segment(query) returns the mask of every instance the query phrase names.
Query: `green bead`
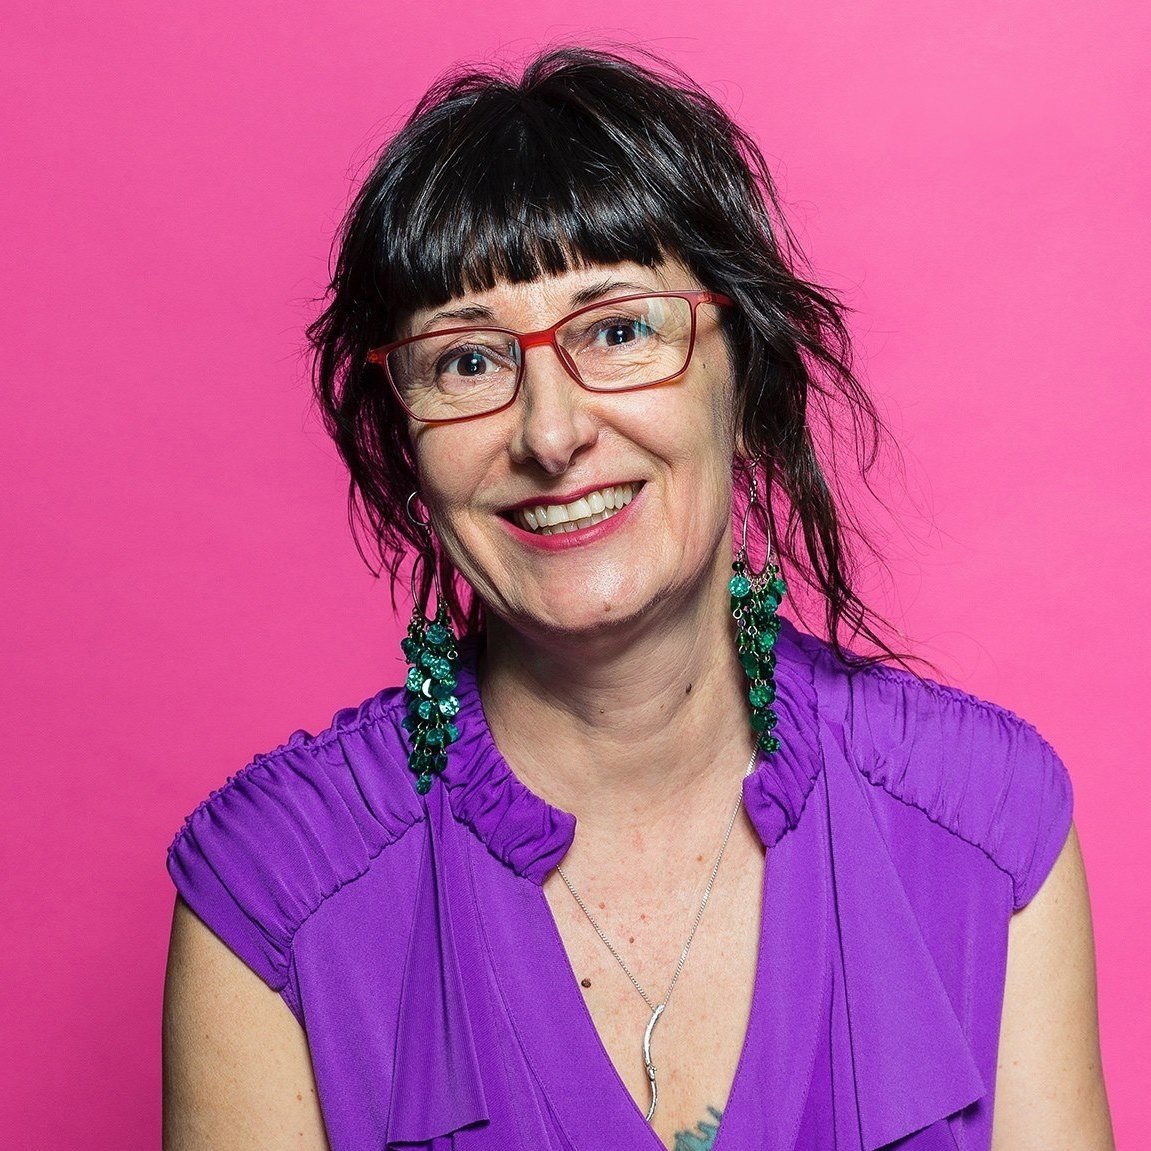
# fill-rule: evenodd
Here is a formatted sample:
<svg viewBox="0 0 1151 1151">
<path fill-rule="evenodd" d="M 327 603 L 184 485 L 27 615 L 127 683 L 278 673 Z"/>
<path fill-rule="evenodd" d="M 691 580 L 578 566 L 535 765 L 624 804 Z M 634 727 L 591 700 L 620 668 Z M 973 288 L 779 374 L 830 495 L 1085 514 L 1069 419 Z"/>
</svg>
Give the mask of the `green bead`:
<svg viewBox="0 0 1151 1151">
<path fill-rule="evenodd" d="M 759 659 L 754 652 L 749 652 L 740 653 L 739 661 L 747 674 L 753 678 L 758 678 L 760 673 L 760 663 Z"/>
<path fill-rule="evenodd" d="M 777 637 L 781 628 L 781 622 L 778 616 L 773 613 L 768 614 L 766 613 L 758 619 L 758 622 L 761 632 L 771 634 L 773 638 Z"/>
<path fill-rule="evenodd" d="M 774 753 L 780 750 L 781 744 L 776 736 L 768 734 L 763 734 L 759 739 L 758 744 L 761 749 L 768 753 Z"/>
<path fill-rule="evenodd" d="M 777 638 L 775 633 L 769 629 L 761 632 L 755 637 L 755 648 L 762 654 L 766 654 L 770 652 L 774 646 Z"/>
<path fill-rule="evenodd" d="M 449 722 L 445 730 L 446 732 L 446 742 L 448 743 L 455 742 L 459 737 L 459 731 L 458 726 L 454 723 Z"/>
<path fill-rule="evenodd" d="M 409 663 L 416 662 L 420 651 L 420 646 L 417 641 L 410 636 L 407 636 L 401 640 L 401 649 L 405 657 Z"/>
<path fill-rule="evenodd" d="M 417 793 L 421 795 L 425 795 L 430 791 L 432 784 L 432 778 L 429 774 L 425 773 L 417 777 L 416 786 Z"/>
<path fill-rule="evenodd" d="M 447 740 L 447 731 L 439 727 L 435 727 L 428 730 L 425 736 L 425 740 L 428 747 L 433 749 L 442 747 Z"/>
<path fill-rule="evenodd" d="M 426 634 L 427 641 L 431 644 L 436 646 L 440 646 L 446 643 L 450 637 L 450 631 L 440 623 L 436 622 L 429 627 Z"/>
<path fill-rule="evenodd" d="M 432 678 L 441 683 L 445 682 L 453 673 L 450 662 L 441 656 L 428 652 L 421 655 L 421 663 Z"/>
<path fill-rule="evenodd" d="M 417 713 L 421 719 L 427 720 L 432 718 L 437 712 L 437 705 L 429 699 L 420 699 L 417 704 Z"/>
<path fill-rule="evenodd" d="M 446 717 L 453 717 L 458 714 L 460 707 L 460 701 L 452 694 L 438 700 L 438 707 L 441 714 Z"/>
<path fill-rule="evenodd" d="M 778 722 L 778 718 L 775 712 L 769 709 L 761 709 L 757 708 L 752 712 L 751 725 L 754 730 L 761 733 L 773 731 Z"/>
<path fill-rule="evenodd" d="M 747 576 L 738 573 L 729 580 L 729 591 L 733 599 L 737 600 L 741 600 L 748 596 L 751 590 L 751 583 Z"/>
<path fill-rule="evenodd" d="M 450 673 L 431 686 L 431 697 L 440 700 L 444 700 L 452 697 L 457 683 L 455 673 L 449 672 Z"/>
<path fill-rule="evenodd" d="M 750 703 L 756 708 L 765 707 L 774 701 L 776 694 L 774 686 L 767 683 L 756 683 L 751 688 L 748 694 Z"/>
<path fill-rule="evenodd" d="M 408 673 L 405 683 L 406 689 L 412 693 L 419 693 L 426 677 L 418 668 L 412 668 Z"/>
</svg>

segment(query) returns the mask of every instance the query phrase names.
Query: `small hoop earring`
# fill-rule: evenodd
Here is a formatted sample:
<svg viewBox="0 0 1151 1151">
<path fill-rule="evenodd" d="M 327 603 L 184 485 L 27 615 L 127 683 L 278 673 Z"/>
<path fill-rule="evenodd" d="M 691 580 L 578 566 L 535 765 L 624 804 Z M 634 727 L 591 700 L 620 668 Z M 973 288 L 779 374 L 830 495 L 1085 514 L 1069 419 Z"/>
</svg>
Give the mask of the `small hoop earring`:
<svg viewBox="0 0 1151 1151">
<path fill-rule="evenodd" d="M 431 524 L 430 520 L 420 520 L 414 513 L 412 509 L 413 502 L 419 498 L 419 492 L 415 488 L 409 495 L 405 504 L 405 513 L 410 523 L 420 528 L 425 529 L 430 533 L 431 528 Z"/>
<path fill-rule="evenodd" d="M 414 514 L 412 506 L 420 494 L 414 489 L 404 505 L 409 522 L 427 532 L 437 606 L 434 618 L 429 618 L 422 609 L 415 585 L 416 563 L 412 572 L 412 614 L 406 635 L 400 645 L 409 669 L 405 682 L 406 715 L 401 724 L 410 735 L 409 768 L 416 776 L 416 790 L 419 795 L 427 794 L 434 779 L 447 765 L 447 746 L 458 738 L 459 732 L 454 720 L 460 709 L 460 702 L 456 695 L 458 659 L 457 641 L 440 584 L 435 549 L 431 545 L 433 533 L 430 520 L 422 521 Z"/>
<path fill-rule="evenodd" d="M 749 526 L 753 508 L 759 503 L 758 459 L 751 462 L 748 500 L 743 513 L 740 545 L 732 566 L 733 573 L 728 585 L 731 612 L 736 624 L 736 644 L 739 661 L 749 682 L 747 699 L 751 706 L 751 724 L 759 747 L 768 754 L 778 751 L 781 745 L 774 733 L 779 717 L 771 706 L 776 698 L 774 672 L 776 664 L 775 645 L 781 626 L 777 611 L 788 589 L 774 559 L 770 530 L 770 514 L 765 515 L 768 535 L 764 568 L 757 573 L 751 568 L 748 547 Z"/>
</svg>

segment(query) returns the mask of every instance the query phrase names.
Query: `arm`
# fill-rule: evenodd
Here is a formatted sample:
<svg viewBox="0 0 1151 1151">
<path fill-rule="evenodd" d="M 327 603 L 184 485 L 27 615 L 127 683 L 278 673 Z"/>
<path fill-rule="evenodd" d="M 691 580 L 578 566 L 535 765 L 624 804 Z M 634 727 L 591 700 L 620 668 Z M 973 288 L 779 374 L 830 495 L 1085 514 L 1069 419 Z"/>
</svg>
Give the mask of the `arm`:
<svg viewBox="0 0 1151 1151">
<path fill-rule="evenodd" d="M 329 1151 L 303 1030 L 279 996 L 251 972 L 178 898 L 174 915 L 165 989 L 163 1037 L 164 1067 L 164 1151 L 240 1151 L 290 1149 L 294 1151 Z"/>
<path fill-rule="evenodd" d="M 1086 879 L 1074 826 L 1056 862 L 1033 901 L 1014 915 L 1009 927 L 1006 982 L 998 1058 L 992 1151 L 1113 1151 L 1114 1144 L 1099 1051 L 1093 940 Z"/>
</svg>

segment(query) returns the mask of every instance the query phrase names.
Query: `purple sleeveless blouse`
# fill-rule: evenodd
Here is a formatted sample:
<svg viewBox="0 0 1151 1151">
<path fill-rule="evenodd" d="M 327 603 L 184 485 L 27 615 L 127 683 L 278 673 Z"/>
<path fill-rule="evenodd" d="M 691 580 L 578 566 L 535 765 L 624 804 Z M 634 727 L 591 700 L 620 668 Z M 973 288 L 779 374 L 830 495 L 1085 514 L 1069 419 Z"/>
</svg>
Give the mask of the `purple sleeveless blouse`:
<svg viewBox="0 0 1151 1151">
<path fill-rule="evenodd" d="M 631 1099 L 598 1039 L 540 886 L 571 845 L 576 821 L 527 790 L 513 775 L 487 730 L 471 656 L 461 671 L 459 733 L 446 774 L 422 799 L 406 766 L 403 691 L 393 688 L 338 714 L 323 734 L 295 733 L 285 745 L 257 758 L 193 813 L 169 850 L 169 869 L 179 892 L 200 918 L 283 999 L 305 1028 L 332 1151 L 428 1148 L 437 1151 L 657 1151 L 662 1146 Z M 846 670 L 822 643 L 786 624 L 777 649 L 781 752 L 763 758 L 744 784 L 745 807 L 770 856 L 751 1020 L 713 1151 L 869 1151 L 897 1142 L 908 1151 L 985 1151 L 989 1148 L 1008 921 L 1036 893 L 1068 836 L 1073 798 L 1065 767 L 1029 725 L 1000 708 L 894 669 Z"/>
</svg>

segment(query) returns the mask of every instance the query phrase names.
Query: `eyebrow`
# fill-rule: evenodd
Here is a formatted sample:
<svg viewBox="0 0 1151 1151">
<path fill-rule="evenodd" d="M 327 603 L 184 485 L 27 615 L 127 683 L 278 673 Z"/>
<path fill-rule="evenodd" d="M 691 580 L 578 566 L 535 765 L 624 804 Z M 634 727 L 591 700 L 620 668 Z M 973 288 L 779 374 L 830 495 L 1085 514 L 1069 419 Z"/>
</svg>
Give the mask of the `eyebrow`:
<svg viewBox="0 0 1151 1151">
<path fill-rule="evenodd" d="M 605 279 L 575 292 L 569 299 L 569 309 L 575 311 L 608 295 L 618 295 L 640 294 L 660 291 L 655 287 L 627 280 Z M 438 311 L 420 326 L 420 332 L 425 332 L 435 323 L 442 320 L 454 320 L 466 323 L 495 322 L 495 314 L 491 309 L 478 305 L 468 305 L 463 307 Z"/>
</svg>

